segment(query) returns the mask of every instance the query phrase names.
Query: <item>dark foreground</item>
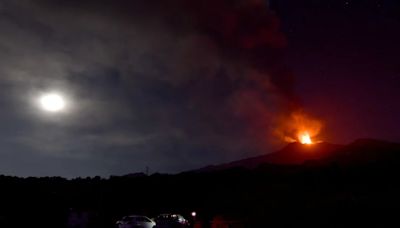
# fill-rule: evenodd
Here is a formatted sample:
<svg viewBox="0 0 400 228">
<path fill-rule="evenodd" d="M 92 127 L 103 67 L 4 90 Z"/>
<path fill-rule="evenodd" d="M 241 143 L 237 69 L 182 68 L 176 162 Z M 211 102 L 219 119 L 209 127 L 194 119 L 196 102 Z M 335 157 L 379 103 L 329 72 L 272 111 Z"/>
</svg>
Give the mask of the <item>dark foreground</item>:
<svg viewBox="0 0 400 228">
<path fill-rule="evenodd" d="M 0 176 L 0 227 L 71 227 L 71 217 L 80 217 L 86 220 L 86 227 L 115 227 L 115 222 L 124 215 L 139 214 L 151 217 L 161 213 L 180 213 L 191 220 L 190 212 L 197 211 L 196 227 L 229 227 L 222 222 L 231 221 L 231 227 L 397 227 L 400 223 L 397 217 L 400 206 L 400 177 L 400 151 L 392 150 L 385 159 L 371 160 L 362 163 L 337 161 L 321 162 L 311 162 L 304 165 L 286 166 L 262 165 L 252 171 L 240 168 L 202 173 L 189 172 L 176 175 L 167 175 L 155 174 L 150 176 L 135 175 L 103 179 L 99 177 L 69 180 L 55 177 L 47 178 L 23 178 Z M 215 226 L 219 220 L 222 226 Z M 214 221 L 213 226 L 209 221 Z"/>
</svg>

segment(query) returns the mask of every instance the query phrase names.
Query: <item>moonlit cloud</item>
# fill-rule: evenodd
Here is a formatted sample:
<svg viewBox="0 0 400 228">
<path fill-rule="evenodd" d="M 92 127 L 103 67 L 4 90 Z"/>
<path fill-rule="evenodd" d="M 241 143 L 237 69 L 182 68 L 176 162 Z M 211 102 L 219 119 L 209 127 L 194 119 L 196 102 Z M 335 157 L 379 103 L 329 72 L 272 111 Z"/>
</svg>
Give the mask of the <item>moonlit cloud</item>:
<svg viewBox="0 0 400 228">
<path fill-rule="evenodd" d="M 263 152 L 270 122 L 266 120 L 260 124 L 248 123 L 247 118 L 250 113 L 260 119 L 278 111 L 281 104 L 287 102 L 289 90 L 277 83 L 274 74 L 286 80 L 279 62 L 279 51 L 285 44 L 283 36 L 278 29 L 276 19 L 262 2 L 228 1 L 209 1 L 193 5 L 180 1 L 146 3 L 142 1 L 45 1 L 20 0 L 16 1 L 4 1 L 0 6 L 0 87 L 8 90 L 0 100 L 9 107 L 0 116 L 0 122 L 12 121 L 11 132 L 4 128 L 0 133 L 4 137 L 3 148 L 20 155 L 14 158 L 8 158 L 4 162 L 18 163 L 25 156 L 31 156 L 38 166 L 7 171 L 20 175 L 50 175 L 57 173 L 64 175 L 120 174 L 141 171 L 146 165 L 159 172 L 175 172 Z M 42 116 L 30 103 L 41 91 L 61 90 L 68 98 L 70 108 L 64 115 Z M 75 171 L 54 170 L 53 163 L 64 159 Z M 215 12 L 207 12 L 213 7 L 227 13 L 226 18 Z"/>
</svg>

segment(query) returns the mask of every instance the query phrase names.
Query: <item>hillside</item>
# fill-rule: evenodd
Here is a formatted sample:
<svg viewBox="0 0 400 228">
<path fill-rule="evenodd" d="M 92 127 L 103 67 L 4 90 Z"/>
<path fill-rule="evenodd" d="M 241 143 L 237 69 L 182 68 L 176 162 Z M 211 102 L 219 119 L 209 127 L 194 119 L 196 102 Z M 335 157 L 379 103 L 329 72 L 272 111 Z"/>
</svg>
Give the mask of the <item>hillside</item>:
<svg viewBox="0 0 400 228">
<path fill-rule="evenodd" d="M 359 139 L 347 145 L 341 145 L 324 142 L 308 145 L 302 144 L 297 142 L 289 144 L 282 149 L 275 152 L 259 156 L 239 160 L 223 164 L 204 167 L 196 171 L 201 172 L 205 172 L 229 169 L 234 168 L 242 168 L 253 169 L 263 164 L 280 165 L 300 165 L 306 163 L 311 163 L 322 164 L 335 162 L 343 164 L 354 163 L 360 163 L 384 161 L 391 161 L 400 154 L 400 144 L 372 139 Z"/>
</svg>

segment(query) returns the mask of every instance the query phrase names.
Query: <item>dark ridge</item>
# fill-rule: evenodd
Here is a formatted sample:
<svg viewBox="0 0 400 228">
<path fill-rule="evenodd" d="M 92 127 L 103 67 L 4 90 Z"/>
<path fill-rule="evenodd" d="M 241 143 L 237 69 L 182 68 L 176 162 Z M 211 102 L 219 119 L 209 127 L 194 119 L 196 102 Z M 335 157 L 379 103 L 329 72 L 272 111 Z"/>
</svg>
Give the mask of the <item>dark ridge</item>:
<svg viewBox="0 0 400 228">
<path fill-rule="evenodd" d="M 274 166 L 310 164 L 319 165 L 325 165 L 334 162 L 345 164 L 353 163 L 357 164 L 378 162 L 382 161 L 391 162 L 399 161 L 400 151 L 400 144 L 381 140 L 362 138 L 363 139 L 358 139 L 347 145 L 341 145 L 324 142 L 307 145 L 296 142 L 288 144 L 282 149 L 275 152 L 259 156 L 239 160 L 224 164 L 207 166 L 192 172 L 207 172 L 230 169 L 237 168 L 255 169 L 261 165 L 274 165 Z"/>
<path fill-rule="evenodd" d="M 298 165 L 302 164 L 307 161 L 312 160 L 317 160 L 325 158 L 331 155 L 335 151 L 344 146 L 340 145 L 324 142 L 318 143 L 310 145 L 305 145 L 297 142 L 289 144 L 282 149 L 273 153 L 270 153 L 263 155 L 235 161 L 229 163 L 218 165 L 207 166 L 200 169 L 194 171 L 197 172 L 206 172 L 220 170 L 229 169 L 237 167 L 241 167 L 249 169 L 253 169 L 257 167 L 262 164 L 281 165 Z"/>
<path fill-rule="evenodd" d="M 383 162 L 388 163 L 398 163 L 400 160 L 400 144 L 381 140 L 371 139 L 359 139 L 340 149 L 330 156 L 324 161 L 320 162 L 330 163 L 334 162 L 342 164 L 350 165 L 374 163 L 379 163 Z"/>
</svg>

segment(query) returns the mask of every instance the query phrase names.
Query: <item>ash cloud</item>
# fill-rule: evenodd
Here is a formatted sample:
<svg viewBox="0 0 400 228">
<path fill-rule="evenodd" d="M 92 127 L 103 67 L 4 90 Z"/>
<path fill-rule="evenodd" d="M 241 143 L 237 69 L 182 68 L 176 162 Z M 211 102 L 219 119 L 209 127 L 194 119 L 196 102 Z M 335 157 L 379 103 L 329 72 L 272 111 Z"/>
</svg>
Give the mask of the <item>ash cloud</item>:
<svg viewBox="0 0 400 228">
<path fill-rule="evenodd" d="M 279 31 L 279 21 L 264 1 L 226 0 L 185 1 L 181 0 L 165 1 L 111 1 L 22 0 L 18 1 L 4 1 L 0 7 L 0 54 L 0 88 L 5 92 L 0 100 L 8 107 L 0 116 L 0 121 L 16 123 L 8 131 L 2 130 L 2 147 L 19 155 L 33 157 L 33 164 L 38 166 L 25 169 L 9 168 L 3 172 L 21 175 L 85 175 L 108 175 L 140 171 L 148 165 L 155 171 L 166 172 L 175 172 L 265 152 L 270 147 L 276 116 L 294 107 L 297 102 L 292 89 L 294 78 L 282 62 L 282 50 L 286 44 L 285 36 Z M 31 104 L 38 92 L 55 89 L 63 91 L 71 102 L 71 110 L 64 115 L 53 117 L 44 116 Z M 38 167 L 64 158 L 67 166 L 76 168 L 74 172 L 57 170 L 51 165 L 37 172 Z M 18 163 L 18 157 L 8 157 L 4 162 Z"/>
</svg>

